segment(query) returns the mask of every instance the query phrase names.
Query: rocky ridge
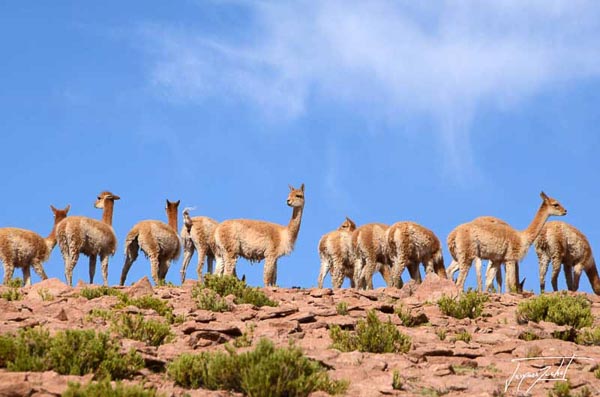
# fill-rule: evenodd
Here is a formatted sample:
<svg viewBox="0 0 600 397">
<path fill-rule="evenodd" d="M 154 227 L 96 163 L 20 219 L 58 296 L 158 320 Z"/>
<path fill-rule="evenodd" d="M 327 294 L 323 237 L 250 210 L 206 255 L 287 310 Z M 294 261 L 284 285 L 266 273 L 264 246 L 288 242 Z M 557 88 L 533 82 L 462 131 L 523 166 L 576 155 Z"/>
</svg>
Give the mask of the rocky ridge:
<svg viewBox="0 0 600 397">
<path fill-rule="evenodd" d="M 120 290 L 132 297 L 150 295 L 164 300 L 173 307 L 173 313 L 184 320 L 171 325 L 175 340 L 157 347 L 149 346 L 142 342 L 125 339 L 120 340 L 124 352 L 134 347 L 142 356 L 148 367 L 160 368 L 181 354 L 224 349 L 224 345 L 252 329 L 252 342 L 267 338 L 279 346 L 288 346 L 291 341 L 302 349 L 307 356 L 324 364 L 332 378 L 349 380 L 348 396 L 440 395 L 459 396 L 546 395 L 556 382 L 542 378 L 566 377 L 574 391 L 585 386 L 595 395 L 600 395 L 600 380 L 593 375 L 600 363 L 600 346 L 584 346 L 552 338 L 552 332 L 562 328 L 552 323 L 537 323 L 519 324 L 516 319 L 517 304 L 529 296 L 510 294 L 490 294 L 482 316 L 476 319 L 456 319 L 442 314 L 435 302 L 443 295 L 457 296 L 458 290 L 452 282 L 429 275 L 420 286 L 409 282 L 402 289 L 382 288 L 371 291 L 316 289 L 262 288 L 269 298 L 278 302 L 280 306 L 257 308 L 247 304 L 233 305 L 231 311 L 220 313 L 198 309 L 190 293 L 196 282 L 189 280 L 180 287 L 152 287 L 147 278 Z M 117 302 L 117 296 L 104 296 L 89 300 L 78 295 L 81 289 L 90 286 L 81 283 L 72 289 L 57 279 L 49 279 L 29 287 L 22 288 L 23 299 L 12 301 L 0 299 L 0 334 L 14 333 L 23 328 L 42 326 L 51 332 L 68 329 L 92 329 L 109 331 L 109 324 L 101 319 L 90 320 L 88 314 L 94 309 L 111 309 Z M 390 321 L 412 338 L 412 349 L 406 354 L 377 354 L 354 351 L 345 353 L 332 349 L 328 330 L 334 323 L 345 329 L 353 329 L 369 310 L 375 310 L 381 320 Z M 0 396 L 58 396 L 66 389 L 68 382 L 88 383 L 93 376 L 63 376 L 53 372 L 10 372 L 0 368 Z M 189 390 L 178 387 L 163 373 L 144 368 L 133 379 L 124 381 L 156 388 L 167 396 L 225 396 L 233 394 L 223 391 Z M 415 327 L 405 327 L 394 310 L 401 304 L 415 315 L 426 315 L 428 323 Z M 581 293 L 591 301 L 595 327 L 600 325 L 600 297 Z M 127 307 L 121 310 L 143 314 L 145 318 L 161 318 L 154 310 Z M 394 371 L 399 374 L 402 385 L 401 390 L 395 390 L 392 385 Z M 526 332 L 534 334 L 540 339 L 527 341 L 518 338 Z M 336 308 L 341 301 L 345 303 L 347 314 L 341 316 Z M 472 337 L 470 341 L 455 340 L 456 335 L 467 333 Z M 324 392 L 315 392 L 313 396 L 326 396 Z M 541 356 L 546 358 L 516 361 Z M 1 293 L 8 287 L 0 287 Z"/>
</svg>

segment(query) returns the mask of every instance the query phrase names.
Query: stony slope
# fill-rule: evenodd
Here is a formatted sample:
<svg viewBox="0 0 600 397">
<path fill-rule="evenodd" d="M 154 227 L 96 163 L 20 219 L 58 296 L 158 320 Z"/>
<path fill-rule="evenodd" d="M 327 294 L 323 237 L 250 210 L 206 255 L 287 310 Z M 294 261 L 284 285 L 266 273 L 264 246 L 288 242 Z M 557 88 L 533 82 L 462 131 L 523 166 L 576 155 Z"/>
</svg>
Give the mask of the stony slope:
<svg viewBox="0 0 600 397">
<path fill-rule="evenodd" d="M 279 307 L 255 308 L 249 305 L 236 305 L 231 312 L 215 313 L 197 309 L 191 296 L 194 281 L 188 281 L 181 287 L 152 287 L 146 278 L 122 290 L 132 296 L 153 295 L 167 301 L 174 309 L 174 314 L 186 316 L 184 321 L 171 327 L 176 337 L 174 341 L 156 348 L 131 340 L 121 340 L 124 352 L 133 346 L 141 353 L 148 365 L 160 367 L 182 353 L 223 348 L 223 344 L 239 336 L 253 323 L 253 340 L 268 338 L 280 346 L 287 346 L 290 340 L 303 349 L 306 355 L 322 362 L 328 367 L 332 378 L 350 380 L 347 396 L 424 395 L 448 395 L 481 396 L 504 395 L 506 382 L 514 375 L 505 395 L 515 395 L 529 388 L 532 395 L 546 395 L 555 382 L 539 380 L 535 384 L 528 376 L 520 386 L 516 374 L 539 377 L 542 371 L 558 377 L 558 371 L 564 371 L 574 389 L 587 386 L 594 395 L 600 395 L 600 380 L 593 375 L 600 362 L 600 347 L 588 347 L 553 339 L 550 332 L 561 328 L 551 323 L 519 325 L 516 320 L 516 306 L 525 296 L 492 294 L 481 318 L 459 320 L 443 315 L 434 303 L 443 294 L 458 294 L 454 283 L 434 277 L 428 277 L 420 286 L 409 283 L 401 290 L 386 288 L 372 291 L 268 288 L 262 289 L 270 298 L 279 302 Z M 93 328 L 99 330 L 108 330 L 108 323 L 99 319 L 91 321 L 85 317 L 93 309 L 110 309 L 118 300 L 112 295 L 89 300 L 77 295 L 83 284 L 72 289 L 56 279 L 50 279 L 23 289 L 24 299 L 16 301 L 0 300 L 0 333 L 14 332 L 21 328 L 41 325 L 50 330 Z M 376 310 L 382 320 L 391 320 L 403 332 L 411 336 L 414 345 L 408 354 L 376 354 L 355 352 L 343 353 L 330 348 L 329 325 L 336 324 L 351 330 L 370 308 Z M 35 373 L 12 373 L 0 368 L 0 396 L 55 396 L 65 390 L 68 381 L 88 382 L 91 377 L 61 376 L 53 372 Z M 200 390 L 186 390 L 175 386 L 164 374 L 143 369 L 131 383 L 142 383 L 156 387 L 167 395 L 223 396 L 231 393 Z M 393 311 L 401 303 L 412 310 L 413 314 L 423 313 L 429 318 L 429 324 L 411 328 L 404 327 Z M 585 295 L 591 300 L 595 326 L 600 326 L 600 297 Z M 392 373 L 398 370 L 403 381 L 402 391 L 392 389 Z M 154 311 L 128 307 L 122 310 L 143 313 L 147 318 L 159 317 Z M 518 338 L 525 331 L 533 332 L 542 339 L 527 342 Z M 465 331 L 472 335 L 470 343 L 452 340 L 456 334 Z M 519 363 L 511 361 L 529 356 L 556 357 Z M 348 315 L 339 315 L 336 310 L 337 303 L 347 302 Z M 567 368 L 559 357 L 576 357 Z M 447 337 L 442 341 L 439 335 L 445 331 Z M 318 391 L 314 396 L 326 395 Z"/>
</svg>

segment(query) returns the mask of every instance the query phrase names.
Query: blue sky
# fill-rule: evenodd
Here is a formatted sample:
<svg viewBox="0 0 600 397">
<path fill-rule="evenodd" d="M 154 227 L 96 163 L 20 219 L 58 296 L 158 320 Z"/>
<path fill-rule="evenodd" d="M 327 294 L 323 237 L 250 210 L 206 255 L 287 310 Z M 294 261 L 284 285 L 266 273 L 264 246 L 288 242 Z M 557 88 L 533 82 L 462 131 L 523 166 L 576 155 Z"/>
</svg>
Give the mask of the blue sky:
<svg viewBox="0 0 600 397">
<path fill-rule="evenodd" d="M 586 233 L 594 249 L 600 250 L 600 231 L 596 226 L 600 140 L 600 7 L 595 1 L 502 1 L 490 2 L 336 1 L 324 2 L 211 1 L 9 2 L 0 3 L 0 77 L 0 123 L 4 153 L 0 160 L 3 173 L 2 225 L 23 227 L 46 235 L 51 227 L 50 203 L 60 208 L 71 203 L 71 215 L 102 216 L 92 205 L 97 194 L 106 188 L 121 196 L 115 207 L 114 226 L 120 246 L 109 267 L 109 282 L 117 284 L 124 258 L 122 242 L 129 229 L 141 219 L 165 219 L 165 198 L 196 208 L 192 215 L 205 215 L 220 220 L 244 217 L 287 224 L 292 211 L 285 203 L 289 185 L 306 184 L 306 207 L 295 252 L 279 260 L 278 285 L 314 287 L 319 270 L 317 244 L 321 235 L 336 228 L 349 215 L 357 224 L 411 220 L 432 229 L 443 242 L 454 227 L 481 215 L 499 216 L 518 229 L 526 228 L 540 204 L 540 190 L 559 200 L 570 213 L 563 219 Z M 539 290 L 537 258 L 532 248 L 520 267 L 528 289 Z M 262 285 L 262 265 L 239 261 L 238 270 L 253 285 Z M 64 279 L 64 263 L 57 248 L 45 267 L 49 276 Z M 150 274 L 148 261 L 142 255 L 129 271 L 128 282 Z M 81 257 L 73 278 L 87 280 L 87 259 Z M 166 279 L 178 283 L 181 260 L 174 262 Z M 587 277 L 583 275 L 580 290 L 591 291 Z M 196 277 L 191 265 L 187 277 Z M 472 273 L 466 283 L 475 286 Z M 446 266 L 451 260 L 445 249 Z"/>
</svg>

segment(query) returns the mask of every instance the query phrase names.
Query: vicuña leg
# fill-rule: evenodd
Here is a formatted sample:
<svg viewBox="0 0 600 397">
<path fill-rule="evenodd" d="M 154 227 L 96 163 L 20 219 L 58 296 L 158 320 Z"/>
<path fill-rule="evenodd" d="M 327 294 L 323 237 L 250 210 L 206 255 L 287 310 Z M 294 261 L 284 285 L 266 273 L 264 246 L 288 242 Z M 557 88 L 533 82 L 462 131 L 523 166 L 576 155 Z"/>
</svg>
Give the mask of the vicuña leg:
<svg viewBox="0 0 600 397">
<path fill-rule="evenodd" d="M 559 254 L 555 254 L 553 255 L 552 256 L 552 271 L 551 282 L 554 292 L 558 291 L 558 277 L 560 272 L 562 259 L 560 255 Z"/>
<path fill-rule="evenodd" d="M 100 255 L 101 265 L 101 271 L 103 279 L 103 284 L 104 286 L 108 286 L 108 272 L 109 256 L 107 255 Z"/>
<path fill-rule="evenodd" d="M 30 266 L 26 265 L 22 267 L 23 278 L 23 282 L 25 286 L 29 286 L 31 285 Z"/>
<path fill-rule="evenodd" d="M 96 255 L 90 255 L 89 258 L 89 276 L 90 284 L 93 284 L 93 281 L 96 269 L 96 262 L 97 258 Z"/>
<path fill-rule="evenodd" d="M 264 270 L 263 273 L 263 278 L 264 286 L 275 286 L 276 280 L 276 265 L 277 267 L 276 257 L 270 256 L 265 258 Z"/>
<path fill-rule="evenodd" d="M 550 256 L 545 253 L 542 253 L 542 254 L 538 256 L 539 264 L 539 273 L 540 289 L 540 293 L 544 293 L 545 291 L 545 281 L 550 261 Z"/>
<path fill-rule="evenodd" d="M 133 240 L 126 248 L 126 256 L 121 275 L 120 282 L 120 286 L 124 285 L 129 271 L 133 263 L 137 259 L 139 252 L 139 245 L 137 240 Z"/>
<path fill-rule="evenodd" d="M 48 277 L 44 270 L 42 262 L 38 260 L 34 260 L 32 263 L 32 266 L 35 272 L 42 280 L 46 280 Z"/>
<path fill-rule="evenodd" d="M 180 271 L 181 280 L 182 285 L 186 278 L 186 274 L 188 266 L 194 253 L 195 249 L 194 245 L 190 237 L 183 240 L 183 254 L 184 252 L 182 263 L 182 267 Z M 199 279 L 200 283 L 202 281 Z"/>
<path fill-rule="evenodd" d="M 206 252 L 206 248 L 200 248 L 197 253 L 198 257 L 197 265 L 196 269 L 199 282 L 202 282 L 202 278 L 204 262 L 206 257 L 207 257 Z M 211 272 L 212 274 L 212 270 L 211 268 Z"/>
</svg>

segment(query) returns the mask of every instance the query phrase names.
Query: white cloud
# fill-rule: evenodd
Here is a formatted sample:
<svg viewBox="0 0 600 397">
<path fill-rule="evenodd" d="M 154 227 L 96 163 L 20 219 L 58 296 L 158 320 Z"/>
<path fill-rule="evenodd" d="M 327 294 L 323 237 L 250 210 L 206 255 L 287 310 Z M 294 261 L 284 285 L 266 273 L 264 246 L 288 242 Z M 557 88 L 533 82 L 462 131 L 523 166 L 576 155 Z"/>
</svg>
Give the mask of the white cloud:
<svg viewBox="0 0 600 397">
<path fill-rule="evenodd" d="M 193 29 L 176 31 L 167 26 L 149 28 L 146 32 L 152 42 L 158 45 L 152 71 L 153 85 L 174 100 L 203 101 L 212 98 L 247 102 L 271 117 L 291 119 L 301 116 L 310 109 L 312 98 L 319 98 L 351 109 L 367 118 L 401 118 L 417 114 L 432 117 L 439 127 L 438 133 L 454 152 L 449 155 L 455 167 L 460 167 L 459 139 L 467 138 L 471 117 L 482 107 L 509 108 L 555 85 L 597 77 L 600 73 L 600 57 L 597 43 L 600 38 L 600 6 L 597 2 L 580 0 L 510 0 L 487 2 L 473 0 L 428 2 L 331 0 L 326 2 L 310 1 L 288 2 L 243 2 L 243 8 L 252 13 L 244 40 L 231 37 L 212 38 Z M 225 2 L 223 7 L 237 7 L 236 2 Z"/>
</svg>

